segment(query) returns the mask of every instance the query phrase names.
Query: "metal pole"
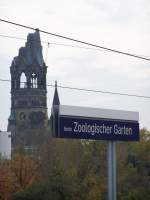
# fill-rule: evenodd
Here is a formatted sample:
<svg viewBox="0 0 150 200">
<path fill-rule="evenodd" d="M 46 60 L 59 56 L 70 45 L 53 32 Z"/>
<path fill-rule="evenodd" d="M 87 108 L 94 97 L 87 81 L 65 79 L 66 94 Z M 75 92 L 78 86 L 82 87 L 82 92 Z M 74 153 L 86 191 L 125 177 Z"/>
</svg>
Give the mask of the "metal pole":
<svg viewBox="0 0 150 200">
<path fill-rule="evenodd" d="M 116 200 L 116 145 L 114 141 L 108 141 L 108 163 L 107 161 L 108 167 L 108 200 Z"/>
<path fill-rule="evenodd" d="M 116 200 L 117 198 L 117 187 L 116 172 L 116 143 L 114 140 L 112 143 L 112 149 L 113 163 L 113 200 Z"/>
</svg>

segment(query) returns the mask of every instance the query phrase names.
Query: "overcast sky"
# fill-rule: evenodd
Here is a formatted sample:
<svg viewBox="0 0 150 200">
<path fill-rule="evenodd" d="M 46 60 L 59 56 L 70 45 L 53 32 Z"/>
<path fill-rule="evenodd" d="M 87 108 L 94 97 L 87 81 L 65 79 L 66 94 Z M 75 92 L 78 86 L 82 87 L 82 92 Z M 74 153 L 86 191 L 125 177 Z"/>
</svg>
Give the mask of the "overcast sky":
<svg viewBox="0 0 150 200">
<path fill-rule="evenodd" d="M 124 1 L 118 0 L 78 0 L 74 1 L 68 0 L 28 0 L 24 1 L 16 0 L 0 0 L 0 18 L 12 21 L 37 28 L 96 44 L 110 48 L 145 56 L 150 57 L 150 0 L 128 0 Z M 54 44 L 50 44 L 47 55 L 47 45 L 42 42 L 43 50 L 43 55 L 46 59 L 46 63 L 48 67 L 47 79 L 47 83 L 53 84 L 56 79 L 59 85 L 108 91 L 141 95 L 150 96 L 150 62 L 122 55 L 111 53 L 106 51 L 98 50 L 83 49 L 63 46 Z M 62 104 L 116 109 L 136 111 L 140 112 L 140 127 L 147 127 L 150 131 L 150 99 L 145 99 L 104 94 L 63 89 L 59 89 L 60 100 Z M 13 57 L 17 56 L 19 48 L 25 45 L 25 40 L 18 40 L 6 38 L 0 36 L 0 78 L 6 79 L 10 79 L 10 74 L 9 70 Z M 7 126 L 7 121 L 10 114 L 10 84 L 6 82 L 0 82 L 0 130 L 6 130 Z M 28 33 L 33 31 L 0 22 L 0 35 L 6 35 L 24 38 L 26 39 Z M 82 46 L 82 45 L 41 33 L 41 40 L 59 44 L 68 44 Z M 48 87 L 48 112 L 49 116 L 53 95 L 53 88 Z"/>
</svg>

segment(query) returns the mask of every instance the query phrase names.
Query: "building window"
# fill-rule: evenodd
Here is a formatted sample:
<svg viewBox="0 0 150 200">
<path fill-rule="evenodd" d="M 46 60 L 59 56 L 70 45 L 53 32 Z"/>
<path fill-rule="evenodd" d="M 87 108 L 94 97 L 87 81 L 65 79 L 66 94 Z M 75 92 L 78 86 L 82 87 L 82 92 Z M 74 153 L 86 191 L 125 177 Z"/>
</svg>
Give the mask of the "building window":
<svg viewBox="0 0 150 200">
<path fill-rule="evenodd" d="M 27 80 L 26 76 L 24 72 L 22 72 L 20 78 L 20 88 L 26 88 L 27 86 Z"/>
<path fill-rule="evenodd" d="M 33 72 L 31 76 L 31 88 L 37 88 L 37 75 Z"/>
</svg>

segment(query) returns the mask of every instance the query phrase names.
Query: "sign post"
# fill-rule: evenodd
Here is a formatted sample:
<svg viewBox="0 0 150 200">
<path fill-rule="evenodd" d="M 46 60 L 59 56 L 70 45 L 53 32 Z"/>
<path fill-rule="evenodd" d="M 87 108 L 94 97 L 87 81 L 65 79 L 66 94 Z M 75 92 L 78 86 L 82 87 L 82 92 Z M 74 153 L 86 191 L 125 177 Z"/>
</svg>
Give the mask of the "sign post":
<svg viewBox="0 0 150 200">
<path fill-rule="evenodd" d="M 108 200 L 116 200 L 117 198 L 116 192 L 117 190 L 116 185 L 117 187 L 116 180 L 116 142 L 114 141 L 108 141 L 107 148 L 107 155 L 108 161 L 107 161 L 108 177 Z"/>
<path fill-rule="evenodd" d="M 59 138 L 69 138 L 80 139 L 103 140 L 108 140 L 107 149 L 107 157 L 108 179 L 108 200 L 116 200 L 117 196 L 116 179 L 116 141 L 139 141 L 139 112 L 124 111 L 107 109 L 105 109 L 82 107 L 68 106 L 60 105 L 57 89 L 57 85 L 55 82 L 55 91 L 53 103 L 51 119 L 52 129 L 53 136 Z"/>
</svg>

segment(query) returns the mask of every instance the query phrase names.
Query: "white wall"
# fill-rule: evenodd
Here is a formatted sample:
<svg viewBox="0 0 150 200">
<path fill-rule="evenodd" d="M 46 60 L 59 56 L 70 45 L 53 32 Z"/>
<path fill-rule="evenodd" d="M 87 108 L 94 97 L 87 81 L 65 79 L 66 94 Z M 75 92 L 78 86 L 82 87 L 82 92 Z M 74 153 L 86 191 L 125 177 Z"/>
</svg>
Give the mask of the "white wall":
<svg viewBox="0 0 150 200">
<path fill-rule="evenodd" d="M 0 132 L 0 152 L 1 156 L 7 159 L 11 159 L 11 133 L 9 132 Z"/>
</svg>

